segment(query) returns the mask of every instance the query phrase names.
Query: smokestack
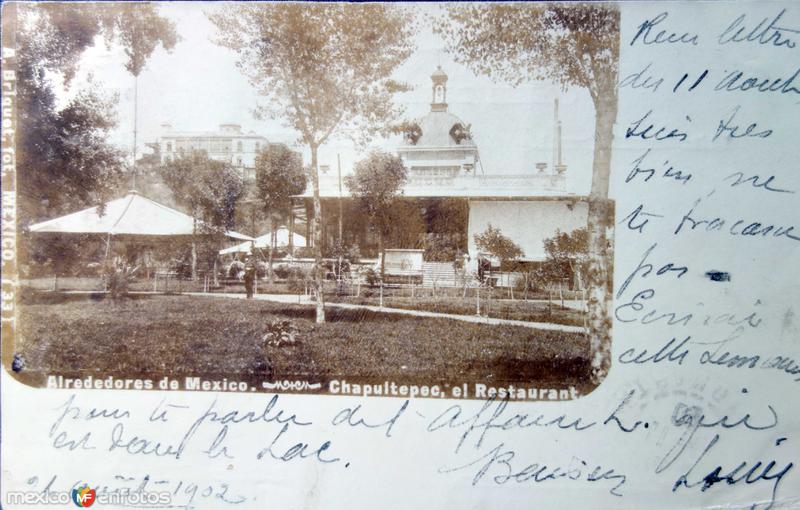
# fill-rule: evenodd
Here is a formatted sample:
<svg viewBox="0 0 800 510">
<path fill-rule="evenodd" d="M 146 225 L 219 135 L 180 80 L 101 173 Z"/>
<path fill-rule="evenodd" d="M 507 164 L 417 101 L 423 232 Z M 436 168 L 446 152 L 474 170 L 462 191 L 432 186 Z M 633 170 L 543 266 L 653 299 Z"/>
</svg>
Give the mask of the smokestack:
<svg viewBox="0 0 800 510">
<path fill-rule="evenodd" d="M 562 165 L 562 125 L 560 119 L 557 124 L 557 141 L 558 139 L 557 148 L 557 163 L 558 161 L 557 167 Z"/>
<path fill-rule="evenodd" d="M 558 124 L 559 126 L 559 101 L 557 97 L 554 100 L 554 132 L 553 159 L 552 163 L 554 168 L 556 168 L 556 165 L 560 163 L 560 158 L 558 155 L 558 147 L 560 139 Z"/>
<path fill-rule="evenodd" d="M 563 174 L 566 170 L 567 166 L 563 164 L 562 157 L 562 125 L 558 115 L 558 100 L 556 97 L 555 102 L 555 133 L 554 156 L 554 168 L 558 174 Z"/>
</svg>

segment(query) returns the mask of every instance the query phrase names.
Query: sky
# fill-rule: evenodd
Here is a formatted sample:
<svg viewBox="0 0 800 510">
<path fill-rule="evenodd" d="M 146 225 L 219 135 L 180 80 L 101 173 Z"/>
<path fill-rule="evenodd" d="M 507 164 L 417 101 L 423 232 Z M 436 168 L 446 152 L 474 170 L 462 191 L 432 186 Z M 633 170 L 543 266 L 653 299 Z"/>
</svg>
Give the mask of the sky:
<svg viewBox="0 0 800 510">
<path fill-rule="evenodd" d="M 479 149 L 484 172 L 488 174 L 514 174 L 534 172 L 536 162 L 547 162 L 551 167 L 553 156 L 553 101 L 559 97 L 563 142 L 563 162 L 567 165 L 568 189 L 576 193 L 587 193 L 590 184 L 594 126 L 594 110 L 587 91 L 575 87 L 565 92 L 547 82 L 531 82 L 515 88 L 475 74 L 469 69 L 456 63 L 445 50 L 443 41 L 424 23 L 416 38 L 417 49 L 393 77 L 414 86 L 412 91 L 396 95 L 397 102 L 405 108 L 406 119 L 417 119 L 429 112 L 432 93 L 430 76 L 439 64 L 449 76 L 447 95 L 449 111 L 471 125 L 473 137 Z M 154 141 L 161 131 L 160 124 L 169 121 L 175 131 L 210 131 L 225 123 L 238 123 L 246 130 L 266 136 L 270 141 L 286 143 L 301 151 L 308 163 L 308 151 L 297 143 L 297 133 L 277 120 L 256 120 L 252 112 L 261 99 L 247 80 L 235 67 L 236 53 L 213 43 L 217 28 L 206 18 L 206 13 L 225 8 L 225 4 L 194 2 L 166 2 L 159 5 L 160 13 L 175 22 L 181 40 L 170 53 L 159 48 L 151 57 L 139 78 L 137 155 L 148 152 L 145 143 Z M 112 132 L 110 142 L 129 153 L 133 144 L 134 106 L 134 79 L 124 68 L 125 57 L 122 48 L 100 42 L 83 54 L 78 76 L 59 96 L 64 102 L 90 80 L 108 92 L 119 94 L 118 127 Z M 363 149 L 356 149 L 345 137 L 332 140 L 320 149 L 320 164 L 335 167 L 337 154 L 341 155 L 343 173 L 348 173 L 355 161 L 363 157 Z M 394 137 L 387 139 L 375 139 L 367 149 L 375 147 L 393 152 L 401 139 Z M 436 4 L 416 4 L 415 8 L 424 19 L 438 13 Z"/>
</svg>

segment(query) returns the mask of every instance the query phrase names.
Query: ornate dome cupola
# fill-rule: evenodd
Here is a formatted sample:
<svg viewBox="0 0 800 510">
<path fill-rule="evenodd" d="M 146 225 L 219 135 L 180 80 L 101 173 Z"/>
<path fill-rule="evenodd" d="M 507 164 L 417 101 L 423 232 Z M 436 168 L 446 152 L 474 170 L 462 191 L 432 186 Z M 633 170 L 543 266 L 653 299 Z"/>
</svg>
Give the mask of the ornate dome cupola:
<svg viewBox="0 0 800 510">
<path fill-rule="evenodd" d="M 470 126 L 449 111 L 446 97 L 448 76 L 439 65 L 431 76 L 432 84 L 432 99 L 430 112 L 414 122 L 404 123 L 404 141 L 398 148 L 398 153 L 407 169 L 409 178 L 408 184 L 409 188 L 421 187 L 427 189 L 426 193 L 438 193 L 434 190 L 436 186 L 445 188 L 455 186 L 458 179 L 467 175 L 474 177 L 478 159 L 478 149 L 471 135 Z"/>
<path fill-rule="evenodd" d="M 431 111 L 447 111 L 446 94 L 446 85 L 448 77 L 439 65 L 431 77 L 432 81 L 432 96 Z"/>
</svg>

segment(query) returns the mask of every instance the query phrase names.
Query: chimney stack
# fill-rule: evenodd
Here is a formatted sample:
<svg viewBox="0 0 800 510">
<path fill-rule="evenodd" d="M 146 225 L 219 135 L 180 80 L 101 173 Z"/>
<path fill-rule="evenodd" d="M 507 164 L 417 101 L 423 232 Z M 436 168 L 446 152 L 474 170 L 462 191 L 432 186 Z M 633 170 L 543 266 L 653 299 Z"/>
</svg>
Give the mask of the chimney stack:
<svg viewBox="0 0 800 510">
<path fill-rule="evenodd" d="M 554 100 L 554 119 L 553 130 L 553 145 L 552 164 L 554 169 L 558 163 L 557 151 L 558 137 L 558 127 L 559 115 L 558 111 L 559 107 L 559 101 L 557 97 Z"/>
<path fill-rule="evenodd" d="M 554 169 L 559 175 L 564 173 L 568 167 L 562 163 L 562 126 L 559 117 L 559 102 L 557 97 L 554 102 Z"/>
</svg>

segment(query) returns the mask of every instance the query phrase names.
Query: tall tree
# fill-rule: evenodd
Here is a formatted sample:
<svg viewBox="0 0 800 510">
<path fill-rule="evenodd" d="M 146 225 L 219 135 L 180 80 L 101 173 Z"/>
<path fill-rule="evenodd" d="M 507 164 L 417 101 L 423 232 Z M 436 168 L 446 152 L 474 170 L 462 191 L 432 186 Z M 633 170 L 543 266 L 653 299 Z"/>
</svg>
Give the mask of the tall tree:
<svg viewBox="0 0 800 510">
<path fill-rule="evenodd" d="M 407 179 L 407 170 L 398 156 L 379 151 L 372 151 L 366 158 L 358 162 L 355 166 L 353 174 L 345 177 L 344 181 L 351 194 L 355 197 L 360 207 L 371 220 L 378 230 L 379 250 L 381 257 L 381 282 L 385 279 L 385 247 L 384 238 L 391 224 L 391 213 L 397 197 L 401 194 Z"/>
<path fill-rule="evenodd" d="M 408 14 L 403 8 L 394 5 L 380 4 L 319 3 L 313 4 L 285 3 L 243 3 L 208 16 L 218 28 L 218 43 L 237 52 L 239 67 L 267 101 L 259 110 L 260 114 L 282 119 L 299 134 L 299 141 L 309 148 L 311 155 L 311 180 L 313 192 L 313 237 L 315 260 L 314 280 L 317 297 L 316 322 L 325 322 L 323 287 L 321 208 L 319 193 L 318 148 L 341 128 L 354 128 L 363 139 L 377 132 L 386 131 L 398 119 L 401 112 L 392 102 L 394 93 L 407 90 L 406 86 L 391 79 L 391 75 L 410 55 L 413 49 L 411 38 L 414 29 Z"/>
<path fill-rule="evenodd" d="M 225 231 L 234 227 L 237 205 L 244 193 L 244 185 L 240 174 L 230 163 L 210 159 L 204 151 L 193 151 L 183 156 L 165 163 L 161 169 L 162 180 L 172 192 L 175 202 L 186 208 L 195 221 L 195 238 L 192 244 L 192 279 L 197 278 L 197 240 L 201 241 L 201 248 L 209 270 L 213 266 L 222 243 Z"/>
<path fill-rule="evenodd" d="M 134 2 L 115 4 L 98 4 L 98 7 L 107 12 L 103 19 L 108 33 L 118 33 L 128 59 L 125 65 L 126 70 L 134 77 L 134 116 L 132 158 L 132 187 L 136 188 L 137 170 L 138 99 L 138 86 L 139 76 L 143 70 L 149 56 L 160 46 L 169 51 L 175 46 L 179 39 L 172 22 L 159 16 L 153 8 L 143 9 L 140 4 Z"/>
<path fill-rule="evenodd" d="M 448 16 L 437 24 L 437 29 L 444 37 L 450 50 L 460 62 L 465 63 L 477 72 L 517 85 L 528 80 L 550 80 L 566 88 L 574 86 L 588 90 L 595 108 L 595 132 L 592 183 L 589 197 L 588 234 L 590 268 L 588 273 L 589 301 L 589 331 L 592 356 L 592 377 L 595 382 L 601 381 L 610 367 L 610 345 L 613 256 L 609 241 L 613 226 L 613 204 L 608 197 L 613 126 L 616 122 L 620 16 L 618 8 L 613 4 L 516 3 L 512 4 L 453 5 L 448 8 Z"/>
<path fill-rule="evenodd" d="M 291 214 L 292 198 L 304 192 L 307 182 L 305 170 L 303 169 L 301 155 L 282 144 L 271 144 L 258 154 L 255 161 L 256 173 L 256 183 L 258 194 L 262 201 L 263 207 L 270 224 L 270 245 L 268 259 L 268 274 L 269 282 L 273 283 L 273 257 L 277 242 L 277 230 L 281 221 Z"/>
<path fill-rule="evenodd" d="M 586 228 L 579 228 L 569 233 L 557 231 L 553 237 L 544 240 L 544 247 L 547 258 L 546 264 L 550 274 L 562 277 L 566 274 L 576 279 L 579 288 L 583 289 L 590 262 L 588 255 L 588 237 Z"/>
<path fill-rule="evenodd" d="M 130 24 L 124 21 L 120 4 L 54 3 L 21 3 L 13 6 L 18 12 L 17 35 L 17 90 L 19 107 L 17 137 L 18 198 L 21 216 L 33 221 L 102 201 L 113 192 L 124 168 L 124 160 L 121 153 L 106 142 L 109 132 L 116 125 L 115 96 L 105 94 L 95 85 L 78 92 L 63 108 L 58 108 L 55 88 L 61 75 L 65 87 L 69 87 L 78 69 L 81 56 L 101 38 L 108 43 L 118 42 L 128 51 L 129 59 L 125 66 L 141 66 L 154 50 L 156 46 L 139 48 L 134 59 L 129 37 Z M 156 6 L 152 4 L 129 4 L 127 9 L 144 17 L 159 29 L 151 34 L 150 41 L 161 41 L 165 47 L 171 47 L 174 36 L 173 24 L 158 16 Z"/>
<path fill-rule="evenodd" d="M 508 237 L 504 235 L 500 229 L 489 224 L 484 232 L 473 235 L 477 249 L 487 253 L 497 258 L 501 265 L 505 262 L 520 258 L 524 255 L 522 249 Z"/>
</svg>

